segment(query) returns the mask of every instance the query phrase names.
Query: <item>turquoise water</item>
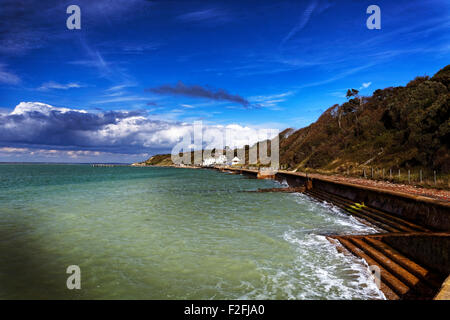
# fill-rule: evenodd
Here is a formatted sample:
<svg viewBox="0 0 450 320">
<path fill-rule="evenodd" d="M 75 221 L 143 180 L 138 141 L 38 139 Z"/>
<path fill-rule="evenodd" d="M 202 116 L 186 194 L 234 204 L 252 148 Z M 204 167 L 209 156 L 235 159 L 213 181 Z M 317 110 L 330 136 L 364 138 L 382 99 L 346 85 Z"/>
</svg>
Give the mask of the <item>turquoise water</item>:
<svg viewBox="0 0 450 320">
<path fill-rule="evenodd" d="M 215 171 L 169 168 L 93 167 L 86 165 L 7 165 L 0 165 L 0 298 L 57 299 L 376 299 L 383 298 L 362 261 L 354 257 L 341 254 L 321 235 L 333 233 L 370 233 L 375 231 L 325 203 L 321 203 L 300 194 L 266 193 L 251 193 L 245 191 L 282 186 L 276 181 L 249 179 L 244 176 L 221 173 Z M 78 265 L 81 270 L 81 290 L 69 290 L 66 286 L 68 265 Z"/>
</svg>

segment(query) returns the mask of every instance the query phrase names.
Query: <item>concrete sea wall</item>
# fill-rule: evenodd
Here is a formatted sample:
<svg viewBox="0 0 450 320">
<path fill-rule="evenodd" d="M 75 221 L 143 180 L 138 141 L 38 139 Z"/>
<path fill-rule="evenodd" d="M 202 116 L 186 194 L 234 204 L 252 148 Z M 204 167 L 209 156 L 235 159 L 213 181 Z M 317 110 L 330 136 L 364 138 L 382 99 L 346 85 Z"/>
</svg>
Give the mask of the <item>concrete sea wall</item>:
<svg viewBox="0 0 450 320">
<path fill-rule="evenodd" d="M 450 231 L 450 203 L 419 196 L 411 195 L 384 189 L 379 189 L 372 187 L 357 185 L 329 180 L 316 178 L 308 178 L 312 183 L 312 188 L 340 196 L 355 202 L 364 204 L 374 208 L 400 217 L 411 221 L 436 231 Z M 279 172 L 276 176 L 276 180 L 287 182 L 290 187 L 304 186 L 307 180 L 306 176 L 298 175 L 289 173 Z"/>
<path fill-rule="evenodd" d="M 346 198 L 349 202 L 362 203 L 368 207 L 378 210 L 383 213 L 390 214 L 392 220 L 401 219 L 408 221 L 424 228 L 424 232 L 398 232 L 399 230 L 392 232 L 373 235 L 404 255 L 406 259 L 411 259 L 435 272 L 441 275 L 448 275 L 450 271 L 450 203 L 430 198 L 366 186 L 334 181 L 330 179 L 307 176 L 305 174 L 280 171 L 273 176 L 277 181 L 288 184 L 289 188 L 294 190 L 303 187 L 306 193 L 318 196 L 323 199 L 328 199 L 332 202 L 337 199 Z M 262 178 L 257 170 L 230 168 L 226 170 L 254 177 Z M 437 295 L 436 299 L 448 299 L 450 290 L 450 280 L 446 279 L 441 292 Z M 388 269 L 392 264 L 386 256 L 386 261 Z M 373 250 L 367 247 L 366 250 Z"/>
</svg>

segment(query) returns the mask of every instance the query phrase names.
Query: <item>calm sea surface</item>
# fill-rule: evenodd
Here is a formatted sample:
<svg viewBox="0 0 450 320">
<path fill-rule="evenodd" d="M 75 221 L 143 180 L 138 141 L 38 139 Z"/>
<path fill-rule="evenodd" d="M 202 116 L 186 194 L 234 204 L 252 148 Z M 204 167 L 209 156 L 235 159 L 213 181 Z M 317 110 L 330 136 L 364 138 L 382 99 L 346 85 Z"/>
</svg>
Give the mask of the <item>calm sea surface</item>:
<svg viewBox="0 0 450 320">
<path fill-rule="evenodd" d="M 333 233 L 347 234 L 375 232 L 370 228 L 360 223 L 330 205 L 313 200 L 300 194 L 266 193 L 250 193 L 245 191 L 282 186 L 276 181 L 249 179 L 244 176 L 220 173 L 215 171 L 168 168 L 94 167 L 86 165 L 4 165 L 0 166 L 0 298 L 113 299 L 378 299 L 383 297 L 375 285 L 362 261 L 354 257 L 341 254 L 321 235 Z M 67 275 L 66 270 L 69 265 L 78 265 L 81 270 L 81 290 L 68 290 L 66 286 Z"/>
</svg>

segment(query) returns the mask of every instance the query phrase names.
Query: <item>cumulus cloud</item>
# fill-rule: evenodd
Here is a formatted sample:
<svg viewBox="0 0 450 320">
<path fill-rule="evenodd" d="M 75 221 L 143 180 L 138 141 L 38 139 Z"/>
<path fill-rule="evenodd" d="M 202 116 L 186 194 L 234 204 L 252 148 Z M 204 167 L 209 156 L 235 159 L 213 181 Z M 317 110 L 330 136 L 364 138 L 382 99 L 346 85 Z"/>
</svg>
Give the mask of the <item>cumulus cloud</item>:
<svg viewBox="0 0 450 320">
<path fill-rule="evenodd" d="M 159 87 L 154 88 L 150 88 L 145 90 L 154 93 L 164 95 L 175 95 L 191 97 L 204 98 L 219 101 L 225 101 L 234 102 L 242 105 L 246 107 L 250 104 L 248 100 L 236 94 L 231 94 L 223 89 L 219 89 L 215 90 L 198 85 L 193 85 L 189 86 L 180 81 L 175 86 L 171 85 L 163 85 Z"/>
<path fill-rule="evenodd" d="M 96 151 L 100 157 L 103 153 L 128 154 L 135 155 L 140 154 L 170 152 L 173 147 L 187 135 L 193 136 L 193 123 L 170 122 L 150 119 L 147 114 L 141 111 L 109 111 L 98 113 L 67 108 L 58 108 L 41 102 L 21 102 L 13 111 L 7 114 L 0 114 L 0 152 L 5 153 L 19 153 L 27 152 L 32 149 L 47 150 L 47 155 L 53 150 L 59 152 L 66 152 L 64 156 L 72 157 L 77 156 L 94 156 Z M 239 147 L 256 142 L 261 139 L 260 134 L 261 130 L 239 125 L 233 124 L 228 126 L 212 125 L 205 125 L 202 130 L 204 147 L 219 136 L 226 140 L 227 145 Z"/>
<path fill-rule="evenodd" d="M 143 116 L 141 112 L 135 111 L 126 112 L 114 111 L 109 111 L 102 113 L 95 113 L 65 108 L 57 108 L 47 104 L 35 102 L 21 102 L 10 114 L 0 115 L 0 143 L 9 143 L 36 145 L 46 145 L 64 147 L 71 146 L 89 148 L 95 147 L 102 151 L 119 151 L 124 147 L 131 153 L 138 152 L 138 145 L 133 149 L 132 136 L 139 134 L 132 129 L 145 128 L 149 125 L 157 125 Z M 146 143 L 140 142 L 141 147 Z M 134 141 L 135 146 L 138 141 Z"/>
</svg>

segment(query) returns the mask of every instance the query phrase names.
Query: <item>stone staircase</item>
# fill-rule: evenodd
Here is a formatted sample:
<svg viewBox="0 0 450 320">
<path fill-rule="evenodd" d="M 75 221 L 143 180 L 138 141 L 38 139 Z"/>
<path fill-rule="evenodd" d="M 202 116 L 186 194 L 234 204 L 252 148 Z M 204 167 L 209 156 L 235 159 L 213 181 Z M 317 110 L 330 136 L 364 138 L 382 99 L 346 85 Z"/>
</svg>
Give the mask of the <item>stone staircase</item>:
<svg viewBox="0 0 450 320">
<path fill-rule="evenodd" d="M 351 253 L 365 260 L 369 266 L 378 266 L 380 270 L 381 280 L 380 288 L 388 299 L 392 300 L 405 299 L 432 299 L 438 291 L 445 276 L 430 270 L 425 267 L 420 265 L 388 245 L 382 241 L 382 236 L 377 236 L 369 235 L 367 236 L 332 236 L 327 238 L 332 242 L 337 241 Z"/>
<path fill-rule="evenodd" d="M 383 241 L 383 237 L 392 233 L 403 234 L 434 233 L 428 229 L 413 222 L 367 206 L 362 203 L 356 203 L 342 197 L 326 192 L 315 189 L 309 189 L 304 192 L 314 198 L 334 204 L 364 223 L 368 223 L 381 229 L 379 234 L 365 235 L 326 236 L 330 241 L 336 244 L 341 252 L 343 247 L 349 252 L 366 261 L 369 266 L 377 266 L 380 271 L 381 278 L 380 288 L 388 299 L 394 300 L 403 299 L 432 299 L 440 289 L 442 283 L 447 275 L 428 268 L 416 262 L 411 258 L 398 251 Z"/>
</svg>

